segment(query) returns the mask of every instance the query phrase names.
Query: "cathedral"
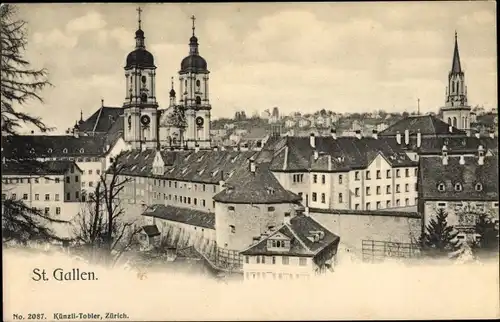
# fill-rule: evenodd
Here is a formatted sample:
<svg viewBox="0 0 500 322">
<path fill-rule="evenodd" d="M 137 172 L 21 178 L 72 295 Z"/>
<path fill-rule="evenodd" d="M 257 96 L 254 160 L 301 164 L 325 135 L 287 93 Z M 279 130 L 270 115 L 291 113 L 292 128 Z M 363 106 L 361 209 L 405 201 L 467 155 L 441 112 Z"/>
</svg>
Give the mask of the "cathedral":
<svg viewBox="0 0 500 322">
<path fill-rule="evenodd" d="M 195 17 L 192 15 L 192 35 L 189 42 L 189 54 L 181 61 L 179 73 L 179 92 L 174 91 L 174 81 L 172 77 L 172 86 L 169 94 L 170 100 L 167 108 L 161 109 L 157 100 L 156 79 L 156 68 L 153 54 L 146 49 L 145 34 L 141 27 L 141 9 L 138 8 L 138 28 L 135 34 L 135 49 L 127 55 L 124 71 L 126 80 L 125 85 L 125 99 L 122 107 L 105 107 L 104 105 L 85 121 L 81 120 L 75 124 L 74 130 L 83 135 L 108 134 L 120 134 L 131 149 L 153 149 L 157 148 L 182 149 L 207 149 L 211 148 L 210 133 L 210 115 L 211 107 L 209 99 L 209 73 L 206 60 L 199 53 L 198 39 L 195 34 Z"/>
<path fill-rule="evenodd" d="M 455 41 L 452 65 L 451 69 L 448 75 L 448 85 L 446 88 L 446 97 L 445 106 L 441 108 L 441 112 L 443 121 L 456 128 L 466 131 L 470 130 L 470 125 L 471 121 L 470 118 L 471 108 L 468 104 L 467 97 L 467 86 L 465 86 L 465 76 L 461 66 L 459 51 L 458 46 L 457 34 L 455 31 Z"/>
</svg>

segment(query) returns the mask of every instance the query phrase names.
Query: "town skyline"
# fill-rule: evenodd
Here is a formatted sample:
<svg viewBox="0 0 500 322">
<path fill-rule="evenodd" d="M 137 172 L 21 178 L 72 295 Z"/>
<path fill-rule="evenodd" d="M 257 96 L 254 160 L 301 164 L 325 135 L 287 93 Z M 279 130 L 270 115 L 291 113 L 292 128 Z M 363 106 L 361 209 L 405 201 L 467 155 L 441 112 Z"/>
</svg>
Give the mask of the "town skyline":
<svg viewBox="0 0 500 322">
<path fill-rule="evenodd" d="M 178 71 L 182 58 L 188 53 L 188 41 L 191 34 L 191 15 L 196 15 L 196 34 L 199 39 L 201 55 L 207 60 L 211 81 L 210 87 L 213 119 L 233 116 L 236 111 L 245 110 L 249 116 L 256 110 L 260 113 L 277 105 L 283 115 L 299 111 L 331 110 L 339 113 L 384 110 L 388 112 L 415 112 L 420 98 L 420 113 L 435 112 L 444 104 L 447 75 L 451 67 L 455 29 L 458 33 L 459 48 L 471 106 L 483 105 L 488 109 L 496 107 L 496 20 L 494 2 L 457 3 L 453 2 L 433 3 L 354 4 L 338 3 L 308 5 L 302 4 L 221 4 L 217 6 L 200 4 L 142 4 L 142 28 L 145 33 L 147 49 L 154 55 L 157 72 L 158 101 L 161 108 L 167 108 L 171 77 L 175 79 L 175 89 L 178 90 Z M 99 107 L 103 98 L 106 106 L 122 106 L 125 95 L 124 63 L 126 55 L 134 46 L 134 33 L 137 28 L 136 4 L 113 5 L 109 4 L 63 5 L 32 4 L 19 6 L 19 16 L 28 22 L 28 45 L 26 53 L 35 68 L 47 67 L 53 87 L 43 91 L 45 105 L 31 103 L 24 109 L 31 114 L 42 117 L 48 125 L 56 127 L 60 134 L 79 119 L 81 110 L 85 119 Z M 416 10 L 429 10 L 425 16 L 415 15 Z"/>
</svg>

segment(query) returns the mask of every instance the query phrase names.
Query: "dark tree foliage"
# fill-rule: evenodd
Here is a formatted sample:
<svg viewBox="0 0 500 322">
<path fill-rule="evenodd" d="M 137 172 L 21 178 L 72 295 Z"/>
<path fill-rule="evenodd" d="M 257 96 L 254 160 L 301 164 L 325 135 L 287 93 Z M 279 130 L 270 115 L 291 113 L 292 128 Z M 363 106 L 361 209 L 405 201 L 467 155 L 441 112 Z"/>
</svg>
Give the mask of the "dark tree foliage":
<svg viewBox="0 0 500 322">
<path fill-rule="evenodd" d="M 426 228 L 424 233 L 421 238 L 422 253 L 427 256 L 434 257 L 444 257 L 451 253 L 460 249 L 460 243 L 456 238 L 459 232 L 454 232 L 454 227 L 447 224 L 447 213 L 442 209 L 438 209 L 436 218 L 432 218 Z"/>
<path fill-rule="evenodd" d="M 486 214 L 481 214 L 477 216 L 475 228 L 475 232 L 479 237 L 477 241 L 473 245 L 473 249 L 478 253 L 485 253 L 498 252 L 499 248 L 499 232 L 498 225 Z"/>
<path fill-rule="evenodd" d="M 26 29 L 26 22 L 16 18 L 16 7 L 11 4 L 3 4 L 0 8 L 0 27 L 1 57 L 0 67 L 1 73 L 1 127 L 2 135 L 9 134 L 17 134 L 16 129 L 20 127 L 22 123 L 35 126 L 42 131 L 52 130 L 44 124 L 41 119 L 20 111 L 18 108 L 30 100 L 36 100 L 43 102 L 40 92 L 46 87 L 51 85 L 47 78 L 47 70 L 43 69 L 38 70 L 31 68 L 31 63 L 24 58 L 24 52 L 27 44 Z"/>
</svg>

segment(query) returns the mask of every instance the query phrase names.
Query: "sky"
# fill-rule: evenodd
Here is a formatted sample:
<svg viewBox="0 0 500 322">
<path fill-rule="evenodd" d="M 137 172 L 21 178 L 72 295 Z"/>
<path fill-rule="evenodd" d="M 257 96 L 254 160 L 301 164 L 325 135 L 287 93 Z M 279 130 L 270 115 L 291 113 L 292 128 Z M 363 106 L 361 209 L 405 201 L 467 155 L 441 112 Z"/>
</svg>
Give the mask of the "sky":
<svg viewBox="0 0 500 322">
<path fill-rule="evenodd" d="M 157 68 L 157 99 L 161 108 L 167 108 L 172 76 L 177 82 L 181 59 L 188 55 L 191 32 L 191 15 L 196 15 L 196 32 L 200 46 L 200 55 L 207 60 L 210 73 L 210 101 L 212 105 L 212 118 L 232 117 L 237 110 L 245 110 L 247 115 L 278 107 L 282 116 L 298 111 L 304 113 L 325 109 L 340 113 L 351 112 L 369 112 L 382 109 L 391 112 L 416 111 L 419 97 L 421 112 L 435 112 L 444 104 L 447 76 L 451 67 L 455 30 L 457 31 L 462 65 L 465 73 L 469 104 L 483 105 L 488 109 L 497 107 L 496 3 L 492 1 L 369 3 L 286 3 L 140 4 L 147 49 L 154 55 Z M 42 118 L 49 125 L 63 131 L 74 124 L 82 110 L 84 119 L 100 108 L 102 98 L 106 106 L 122 106 L 125 95 L 124 67 L 126 55 L 135 48 L 134 34 L 137 28 L 137 4 L 33 4 L 19 4 L 19 17 L 28 23 L 28 45 L 25 53 L 35 68 L 47 68 L 53 87 L 43 90 L 44 104 L 33 102 L 23 107 L 25 111 Z"/>
</svg>

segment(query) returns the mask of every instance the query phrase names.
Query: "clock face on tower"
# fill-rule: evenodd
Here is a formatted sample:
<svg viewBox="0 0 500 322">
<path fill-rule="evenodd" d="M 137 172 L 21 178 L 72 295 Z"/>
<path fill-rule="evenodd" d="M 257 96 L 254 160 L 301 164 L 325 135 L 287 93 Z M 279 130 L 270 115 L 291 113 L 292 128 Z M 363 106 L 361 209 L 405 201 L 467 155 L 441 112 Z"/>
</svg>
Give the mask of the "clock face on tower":
<svg viewBox="0 0 500 322">
<path fill-rule="evenodd" d="M 141 119 L 141 124 L 143 124 L 145 126 L 149 125 L 150 121 L 151 121 L 149 116 L 147 115 L 142 115 L 140 121 Z"/>
<path fill-rule="evenodd" d="M 204 123 L 204 119 L 202 117 L 198 117 L 197 116 L 196 121 L 197 126 L 202 127 Z"/>
</svg>

